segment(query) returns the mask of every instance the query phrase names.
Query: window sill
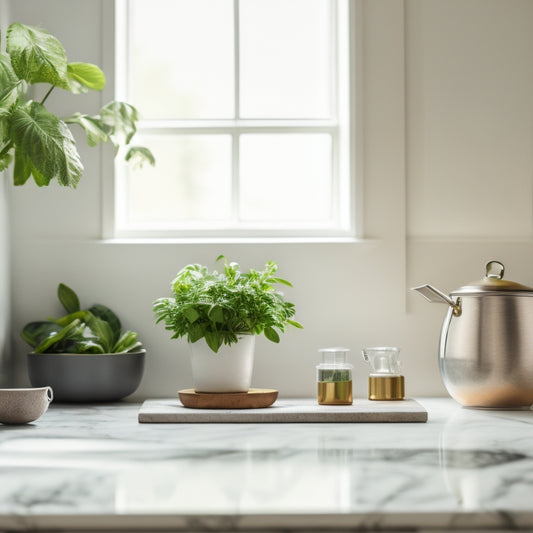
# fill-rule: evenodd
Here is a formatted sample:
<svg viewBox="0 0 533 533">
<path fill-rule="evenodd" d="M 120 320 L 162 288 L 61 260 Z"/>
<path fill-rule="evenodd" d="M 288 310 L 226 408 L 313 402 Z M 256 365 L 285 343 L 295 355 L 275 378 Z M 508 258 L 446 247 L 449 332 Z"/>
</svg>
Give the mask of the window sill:
<svg viewBox="0 0 533 533">
<path fill-rule="evenodd" d="M 104 244 L 153 245 L 170 245 L 183 244 L 190 245 L 229 244 L 281 244 L 363 244 L 376 243 L 376 239 L 362 239 L 351 237 L 327 237 L 322 237 L 199 237 L 177 238 L 115 238 L 103 239 L 99 241 Z"/>
</svg>

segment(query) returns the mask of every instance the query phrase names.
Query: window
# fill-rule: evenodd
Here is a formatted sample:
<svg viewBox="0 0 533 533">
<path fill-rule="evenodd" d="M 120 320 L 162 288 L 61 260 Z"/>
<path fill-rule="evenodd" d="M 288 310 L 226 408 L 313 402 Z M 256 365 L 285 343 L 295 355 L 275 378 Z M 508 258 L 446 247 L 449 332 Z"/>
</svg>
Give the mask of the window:
<svg viewBox="0 0 533 533">
<path fill-rule="evenodd" d="M 347 0 L 117 0 L 116 31 L 117 97 L 136 105 L 141 115 L 137 142 L 151 148 L 157 160 L 156 168 L 144 168 L 139 172 L 118 167 L 115 196 L 115 235 L 167 237 L 196 236 L 344 236 L 353 235 L 353 188 L 350 155 L 349 13 Z"/>
</svg>

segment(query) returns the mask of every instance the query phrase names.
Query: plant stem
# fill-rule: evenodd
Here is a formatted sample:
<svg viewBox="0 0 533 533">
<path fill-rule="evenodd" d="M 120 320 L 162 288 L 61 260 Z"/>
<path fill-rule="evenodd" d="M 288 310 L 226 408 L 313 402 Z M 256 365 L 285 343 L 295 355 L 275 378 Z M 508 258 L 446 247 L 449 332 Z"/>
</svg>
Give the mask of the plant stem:
<svg viewBox="0 0 533 533">
<path fill-rule="evenodd" d="M 41 105 L 45 105 L 44 104 L 48 97 L 55 87 L 56 86 L 51 86 L 51 87 L 46 94 L 41 102 Z"/>
</svg>

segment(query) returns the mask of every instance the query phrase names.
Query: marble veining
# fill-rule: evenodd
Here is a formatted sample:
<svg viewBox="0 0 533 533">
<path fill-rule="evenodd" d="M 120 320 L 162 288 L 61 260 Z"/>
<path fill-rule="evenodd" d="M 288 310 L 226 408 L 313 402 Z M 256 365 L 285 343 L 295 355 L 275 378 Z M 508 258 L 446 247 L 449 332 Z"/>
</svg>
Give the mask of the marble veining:
<svg viewBox="0 0 533 533">
<path fill-rule="evenodd" d="M 86 529 L 222 531 L 335 529 L 376 528 L 383 530 L 438 528 L 444 529 L 533 528 L 533 410 L 501 411 L 463 409 L 450 399 L 417 399 L 430 413 L 427 424 L 374 423 L 370 424 L 331 423 L 283 424 L 138 424 L 139 404 L 66 405 L 52 404 L 47 413 L 35 423 L 22 426 L 0 426 L 0 530 L 56 529 L 72 531 Z"/>
</svg>

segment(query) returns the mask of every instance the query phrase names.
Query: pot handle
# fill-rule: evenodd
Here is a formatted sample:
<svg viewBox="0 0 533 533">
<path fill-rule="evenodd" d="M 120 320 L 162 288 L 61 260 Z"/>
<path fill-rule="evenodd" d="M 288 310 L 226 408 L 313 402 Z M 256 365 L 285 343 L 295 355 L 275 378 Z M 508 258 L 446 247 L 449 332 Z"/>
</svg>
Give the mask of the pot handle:
<svg viewBox="0 0 533 533">
<path fill-rule="evenodd" d="M 445 303 L 449 305 L 453 310 L 453 314 L 460 317 L 461 313 L 460 301 L 458 299 L 457 303 L 449 296 L 429 284 L 425 284 L 420 286 L 411 288 L 411 289 L 419 293 L 427 300 L 433 303 Z"/>
</svg>

